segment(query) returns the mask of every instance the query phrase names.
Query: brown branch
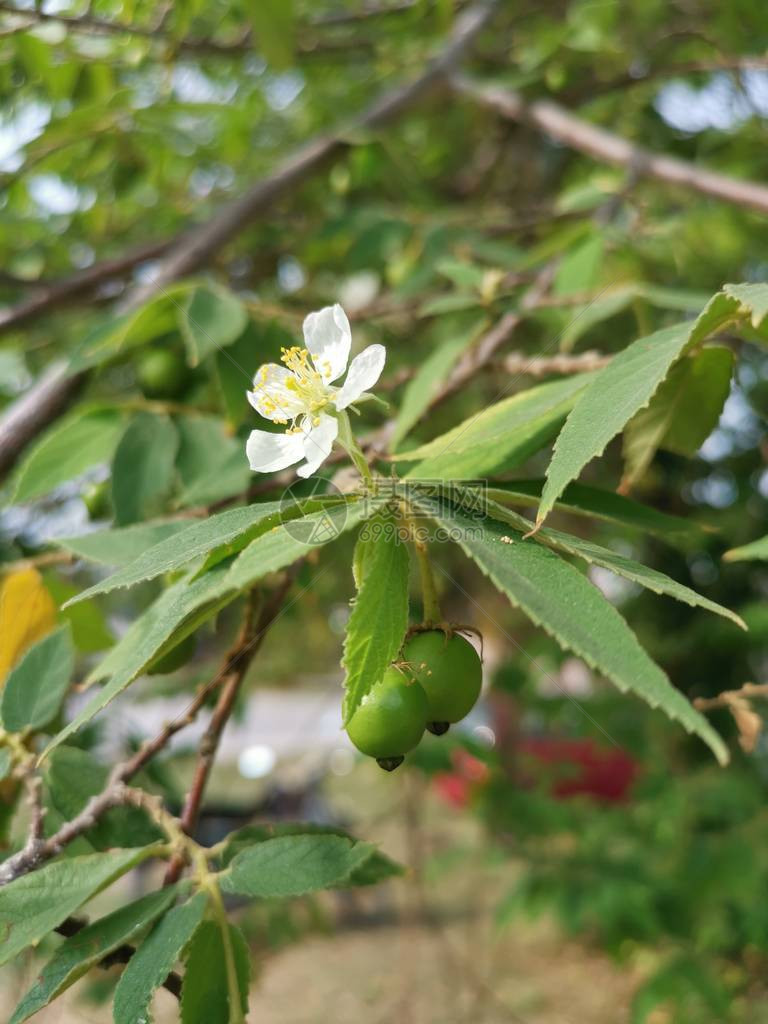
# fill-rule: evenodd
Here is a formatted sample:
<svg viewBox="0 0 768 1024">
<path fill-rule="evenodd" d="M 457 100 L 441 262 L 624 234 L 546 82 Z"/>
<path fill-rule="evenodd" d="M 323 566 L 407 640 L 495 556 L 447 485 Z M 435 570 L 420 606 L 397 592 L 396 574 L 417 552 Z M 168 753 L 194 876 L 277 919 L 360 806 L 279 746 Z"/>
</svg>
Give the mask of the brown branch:
<svg viewBox="0 0 768 1024">
<path fill-rule="evenodd" d="M 180 816 L 181 827 L 190 836 L 196 828 L 205 791 L 216 756 L 223 731 L 229 719 L 246 674 L 269 629 L 281 612 L 286 595 L 292 584 L 295 573 L 295 568 L 272 595 L 256 619 L 256 602 L 254 596 L 250 597 L 242 629 L 227 659 L 228 671 L 210 721 L 200 744 L 193 779 Z M 166 874 L 165 885 L 177 881 L 183 867 L 183 860 L 177 856 L 170 861 Z"/>
<path fill-rule="evenodd" d="M 524 353 L 512 353 L 503 359 L 501 365 L 506 372 L 514 376 L 523 376 L 540 377 L 556 374 L 568 375 L 591 372 L 605 367 L 611 360 L 612 356 L 590 350 L 575 355 L 567 354 L 559 354 L 552 356 L 531 357 Z"/>
<path fill-rule="evenodd" d="M 283 162 L 274 173 L 261 180 L 202 224 L 181 235 L 171 243 L 154 279 L 132 290 L 120 307 L 122 312 L 136 309 L 160 292 L 171 282 L 197 269 L 222 247 L 245 229 L 259 215 L 271 210 L 277 200 L 301 184 L 349 146 L 354 133 L 378 128 L 403 113 L 447 80 L 465 51 L 495 10 L 498 0 L 479 0 L 456 19 L 452 34 L 443 49 L 428 65 L 422 75 L 411 82 L 384 93 L 349 125 L 341 126 L 332 134 L 315 138 Z M 0 476 L 12 467 L 26 445 L 66 408 L 84 380 L 82 373 L 71 378 L 61 371 L 57 382 L 37 383 L 23 399 L 14 403 L 0 419 Z"/>
<path fill-rule="evenodd" d="M 768 213 L 768 187 L 759 183 L 735 178 L 700 168 L 689 162 L 641 148 L 572 114 L 557 104 L 544 100 L 528 102 L 515 90 L 475 83 L 461 76 L 453 76 L 451 83 L 456 93 L 474 101 L 508 119 L 529 125 L 560 143 L 603 162 L 625 167 L 638 177 L 647 177 L 683 187 L 764 214 Z"/>
<path fill-rule="evenodd" d="M 167 240 L 144 245 L 116 258 L 103 261 L 63 278 L 44 283 L 26 282 L 27 287 L 33 289 L 33 294 L 17 304 L 0 309 L 0 334 L 18 329 L 52 308 L 64 306 L 90 293 L 103 283 L 126 274 L 142 263 L 158 257 L 169 248 L 170 242 Z"/>
<path fill-rule="evenodd" d="M 202 36 L 175 38 L 172 33 L 163 30 L 163 24 L 150 25 L 113 21 L 88 13 L 77 15 L 44 11 L 39 8 L 23 9 L 6 2 L 0 2 L 0 12 L 19 18 L 21 23 L 11 27 L 0 35 L 12 35 L 29 30 L 39 23 L 52 23 L 60 25 L 72 32 L 102 36 L 126 36 L 143 39 L 151 43 L 160 43 L 176 52 L 196 54 L 200 56 L 225 57 L 236 57 L 253 53 L 258 48 L 258 41 L 250 30 L 230 41 L 220 41 Z M 314 34 L 298 40 L 297 49 L 300 54 L 310 56 L 314 54 L 343 50 L 347 52 L 353 47 L 370 47 L 371 41 L 367 39 L 357 39 L 336 41 L 321 39 Z M 316 25 L 309 23 L 307 28 L 311 30 Z"/>
</svg>

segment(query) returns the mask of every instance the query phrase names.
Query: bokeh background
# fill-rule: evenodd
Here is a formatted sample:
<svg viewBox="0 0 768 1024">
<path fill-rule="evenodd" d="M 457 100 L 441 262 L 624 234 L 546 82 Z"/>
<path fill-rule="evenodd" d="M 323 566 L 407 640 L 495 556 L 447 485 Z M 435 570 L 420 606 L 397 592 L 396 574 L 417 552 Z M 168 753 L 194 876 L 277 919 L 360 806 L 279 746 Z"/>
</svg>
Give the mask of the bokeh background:
<svg viewBox="0 0 768 1024">
<path fill-rule="evenodd" d="M 306 312 L 338 299 L 352 317 L 356 348 L 383 341 L 389 357 L 382 388 L 409 444 L 430 439 L 496 398 L 532 386 L 530 374 L 509 372 L 504 356 L 592 352 L 609 355 L 649 330 L 698 312 L 723 282 L 766 279 L 766 214 L 647 177 L 640 166 L 614 167 L 549 138 L 530 123 L 505 120 L 439 80 L 383 124 L 356 121 L 381 94 L 417 78 L 454 32 L 466 4 L 426 0 L 340 3 L 297 0 L 145 2 L 0 2 L 0 400 L 6 405 L 112 319 L 122 300 L 153 281 L 170 246 L 267 176 L 285 174 L 285 160 L 315 139 L 339 138 L 328 157 L 285 188 L 191 269 L 238 292 L 252 319 L 227 350 L 248 373 L 295 339 Z M 248 820 L 301 820 L 343 824 L 408 865 L 408 875 L 369 891 L 237 910 L 258 966 L 251 1019 L 278 1024 L 349 1022 L 569 1024 L 767 1022 L 768 749 L 762 739 L 745 755 L 725 711 L 712 719 L 730 740 L 734 762 L 720 770 L 704 747 L 632 698 L 623 698 L 509 607 L 453 547 L 439 551 L 443 605 L 451 619 L 482 631 L 485 657 L 485 695 L 469 719 L 443 739 L 431 739 L 392 777 L 356 756 L 340 729 L 340 651 L 352 589 L 350 540 L 342 538 L 298 577 L 310 589 L 269 634 L 224 740 L 200 829 L 209 842 Z M 761 0 L 650 2 L 638 0 L 506 0 L 466 53 L 446 65 L 515 91 L 527 102 L 545 99 L 640 146 L 758 184 L 768 177 L 768 20 Z M 722 563 L 722 552 L 766 533 L 768 357 L 762 348 L 731 338 L 739 363 L 719 425 L 692 459 L 660 452 L 631 496 L 689 522 L 690 530 L 661 538 L 557 512 L 559 524 L 655 567 L 742 614 L 750 633 L 594 569 L 591 574 L 677 685 L 692 698 L 767 679 L 768 575 L 760 563 Z M 157 329 L 84 386 L 109 402 L 159 402 L 204 421 L 210 472 L 167 495 L 167 509 L 214 504 L 226 489 L 250 484 L 237 455 L 252 421 L 238 373 L 219 349 L 190 367 L 177 325 Z M 76 739 L 86 758 L 115 759 L 185 705 L 196 683 L 211 676 L 237 625 L 228 612 L 197 634 L 195 658 L 176 674 L 144 679 Z M 111 521 L 107 462 L 31 503 L 13 503 L 9 484 L 0 521 L 4 562 Z M 478 336 L 518 302 L 523 288 L 551 260 L 558 302 L 527 317 L 498 357 L 447 403 L 424 415 L 431 389 Z M 159 590 L 148 585 L 79 606 L 80 650 L 95 659 Z M 105 1022 L 113 972 L 100 972 L 38 1016 L 41 1021 Z M 155 769 L 151 782 L 178 807 L 193 763 L 194 727 Z M 41 963 L 31 954 L 21 966 L 2 970 L 1 1015 L 12 1006 Z M 585 481 L 615 490 L 623 472 L 618 445 L 586 470 Z M 61 600 L 93 579 L 77 566 L 46 570 L 46 585 Z M 146 353 L 160 351 L 178 360 L 170 380 L 147 381 Z M 547 449 L 505 475 L 541 478 Z M 156 1019 L 174 1020 L 175 1003 L 160 992 Z M 366 408 L 362 430 L 379 426 L 387 414 Z"/>
</svg>

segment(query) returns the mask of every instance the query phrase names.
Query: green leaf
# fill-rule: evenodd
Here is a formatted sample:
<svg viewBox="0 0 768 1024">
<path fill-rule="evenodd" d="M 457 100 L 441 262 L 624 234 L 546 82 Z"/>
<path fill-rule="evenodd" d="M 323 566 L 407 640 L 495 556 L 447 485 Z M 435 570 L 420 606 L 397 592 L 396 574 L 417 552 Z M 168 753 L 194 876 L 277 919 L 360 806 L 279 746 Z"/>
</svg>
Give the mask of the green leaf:
<svg viewBox="0 0 768 1024">
<path fill-rule="evenodd" d="M 717 424 L 724 404 L 729 392 L 733 363 L 733 354 L 729 348 L 709 347 L 683 358 L 674 365 L 647 407 L 643 409 L 627 424 L 624 435 L 624 455 L 626 464 L 623 485 L 631 486 L 643 476 L 656 451 L 660 448 L 689 456 L 695 453 Z"/>
<path fill-rule="evenodd" d="M 149 518 L 162 512 L 174 484 L 174 462 L 178 445 L 178 432 L 168 416 L 140 413 L 132 422 L 121 439 L 114 456 L 112 467 L 112 495 L 116 524 L 123 526 Z"/>
<path fill-rule="evenodd" d="M 170 520 L 161 520 L 114 529 L 101 530 L 70 538 L 57 538 L 55 543 L 78 556 L 98 564 L 113 566 L 122 566 L 131 563 L 149 548 L 163 540 L 189 528 L 190 522 L 189 518 Z"/>
<path fill-rule="evenodd" d="M 573 514 L 599 519 L 662 536 L 687 533 L 703 528 L 690 518 L 684 518 L 664 513 L 613 492 L 574 482 L 568 485 L 555 506 Z M 545 481 L 541 479 L 529 480 L 516 480 L 506 484 L 498 484 L 486 491 L 488 497 L 501 502 L 507 502 L 525 507 L 537 504 Z"/>
<path fill-rule="evenodd" d="M 180 567 L 220 546 L 229 544 L 238 539 L 257 535 L 271 529 L 281 523 L 281 502 L 270 502 L 261 504 L 230 509 L 203 520 L 193 522 L 180 531 L 143 550 L 139 557 L 108 578 L 82 592 L 72 599 L 71 604 L 122 587 L 129 587 L 143 581 L 150 580 Z"/>
<path fill-rule="evenodd" d="M 157 846 L 149 846 L 139 849 L 123 849 L 54 861 L 3 886 L 0 890 L 0 965 L 6 963 L 28 946 L 36 943 L 96 894 L 141 862 L 156 855 L 161 848 Z"/>
<path fill-rule="evenodd" d="M 700 607 L 730 620 L 743 629 L 747 629 L 746 624 L 736 613 L 710 600 L 664 574 L 640 563 L 582 538 L 549 528 L 542 528 L 535 536 L 553 549 L 577 556 L 589 563 L 603 567 L 656 593 L 672 597 L 693 607 Z M 488 504 L 489 514 L 494 518 L 512 525 L 516 530 L 526 533 L 530 528 L 530 522 L 491 500 Z"/>
<path fill-rule="evenodd" d="M 224 585 L 227 572 L 227 565 L 220 565 L 196 580 L 182 579 L 164 591 L 158 599 L 140 616 L 136 619 L 123 637 L 90 674 L 86 682 L 90 684 L 102 679 L 109 679 L 108 683 L 97 693 L 71 722 L 49 743 L 42 756 L 46 755 L 92 718 L 131 683 L 154 658 L 169 649 L 194 630 L 204 621 L 236 596 L 236 590 Z"/>
<path fill-rule="evenodd" d="M 768 535 L 767 535 L 748 544 L 728 550 L 723 556 L 724 560 L 732 562 L 750 560 L 768 560 Z"/>
<path fill-rule="evenodd" d="M 463 331 L 441 343 L 419 364 L 415 374 L 404 390 L 391 441 L 391 450 L 396 451 L 399 444 L 421 417 L 424 411 L 436 395 L 460 356 L 476 338 L 478 329 L 486 320 L 482 320 L 474 325 L 469 331 Z"/>
<path fill-rule="evenodd" d="M 221 889 L 226 892 L 265 899 L 294 897 L 344 884 L 350 877 L 373 853 L 375 848 L 371 845 L 335 835 L 317 834 L 309 835 L 281 836 L 258 843 L 239 852 L 232 861 L 227 870 L 218 876 Z"/>
<path fill-rule="evenodd" d="M 543 446 L 554 436 L 581 393 L 587 389 L 595 374 L 586 374 L 543 384 L 503 400 L 473 416 L 438 438 L 414 450 L 398 453 L 398 461 L 423 460 L 408 473 L 407 477 L 469 479 L 486 475 L 521 462 Z"/>
<path fill-rule="evenodd" d="M 21 1024 L 55 999 L 105 957 L 123 944 L 132 942 L 166 911 L 175 899 L 176 887 L 168 887 L 138 899 L 97 920 L 63 942 L 39 974 L 35 983 L 18 1005 L 9 1024 Z"/>
<path fill-rule="evenodd" d="M 247 462 L 243 457 L 243 448 L 239 443 L 235 450 L 230 450 L 229 455 L 223 454 L 220 463 L 206 474 L 202 474 L 188 484 L 177 499 L 177 506 L 183 508 L 192 506 L 211 505 L 222 500 L 245 494 L 251 480 L 251 471 Z"/>
<path fill-rule="evenodd" d="M 537 516 L 537 524 L 543 522 L 567 484 L 571 482 L 591 459 L 601 454 L 608 443 L 640 409 L 647 405 L 687 342 L 692 327 L 685 322 L 659 331 L 636 341 L 618 353 L 604 369 L 590 376 L 590 384 L 580 395 L 555 444 Z"/>
<path fill-rule="evenodd" d="M 70 628 L 68 624 L 49 634 L 29 649 L 10 673 L 3 689 L 0 715 L 4 728 L 10 732 L 20 732 L 26 729 L 36 730 L 45 727 L 57 714 L 69 687 L 74 665 L 74 652 Z"/>
<path fill-rule="evenodd" d="M 220 469 L 221 465 L 235 453 L 239 454 L 241 463 L 250 473 L 242 442 L 234 437 L 225 421 L 216 416 L 202 415 L 179 415 L 174 421 L 179 434 L 179 446 L 176 459 L 176 466 L 181 483 L 186 487 Z"/>
<path fill-rule="evenodd" d="M 294 46 L 294 16 L 292 0 L 263 0 L 248 7 L 258 47 L 269 63 L 276 69 L 288 68 L 293 60 Z"/>
<path fill-rule="evenodd" d="M 399 533 L 400 524 L 394 514 L 383 512 L 367 522 L 361 531 L 369 537 L 361 542 L 365 547 L 365 572 L 352 608 L 347 627 L 342 664 L 345 669 L 344 725 L 348 722 L 365 696 L 379 679 L 400 650 L 408 623 L 408 596 L 409 556 L 407 547 Z"/>
<path fill-rule="evenodd" d="M 633 692 L 653 707 L 658 707 L 706 742 L 723 765 L 729 760 L 726 746 L 707 721 L 671 683 L 663 671 L 649 658 L 620 614 L 594 586 L 574 567 L 532 538 L 510 537 L 508 527 L 492 519 L 485 519 L 478 534 L 478 522 L 467 517 L 447 502 L 415 496 L 414 502 L 447 529 L 461 528 L 463 537 L 459 544 L 499 589 L 537 625 L 542 626 L 564 649 L 570 649 L 592 667 L 606 676 L 623 692 Z"/>
<path fill-rule="evenodd" d="M 54 750 L 44 764 L 43 772 L 46 789 L 46 831 L 51 833 L 62 824 L 76 816 L 92 797 L 103 791 L 108 781 L 109 768 L 94 758 L 93 752 L 74 747 L 63 745 Z M 118 806 L 107 811 L 94 826 L 86 831 L 83 837 L 92 849 L 102 850 L 117 847 L 135 847 L 144 846 L 162 839 L 163 834 L 144 809 L 131 806 Z"/>
<path fill-rule="evenodd" d="M 333 835 L 345 838 L 353 843 L 357 841 L 345 831 L 336 827 L 311 823 L 291 823 L 272 823 L 264 825 L 248 825 L 229 835 L 222 857 L 222 862 L 225 867 L 229 865 L 237 854 L 257 843 L 283 836 L 310 835 Z M 385 879 L 403 874 L 403 868 L 380 851 L 375 849 L 369 857 L 353 870 L 343 884 L 347 886 L 355 886 L 376 884 Z"/>
<path fill-rule="evenodd" d="M 746 321 L 756 330 L 761 327 L 763 322 L 768 315 L 768 284 L 728 284 L 712 298 L 693 326 L 689 343 L 691 347 L 715 332 L 721 330 L 729 324 Z"/>
<path fill-rule="evenodd" d="M 108 626 L 104 611 L 96 602 L 88 601 L 60 612 L 62 619 L 70 624 L 72 631 L 72 638 L 77 651 L 84 654 L 89 654 L 101 651 L 114 645 L 115 639 Z M 55 602 L 59 607 L 78 593 L 78 588 L 60 575 L 48 572 L 45 576 L 45 585 Z"/>
<path fill-rule="evenodd" d="M 201 890 L 187 902 L 172 909 L 162 918 L 129 961 L 119 980 L 114 994 L 113 1017 L 115 1024 L 146 1024 L 150 1019 L 149 1010 L 153 994 L 162 984 L 183 952 L 203 918 L 208 902 L 208 895 Z"/>
<path fill-rule="evenodd" d="M 48 431 L 24 459 L 16 476 L 13 502 L 26 502 L 45 495 L 61 484 L 73 479 L 92 467 L 110 461 L 125 425 L 120 412 L 100 407 L 83 407 Z"/>
<path fill-rule="evenodd" d="M 364 501 L 350 501 L 303 517 L 275 527 L 255 539 L 239 555 L 232 565 L 224 581 L 225 586 L 238 590 L 245 589 L 269 573 L 288 566 L 314 549 L 335 540 L 338 536 L 357 525 L 364 516 L 370 515 L 372 511 Z"/>
<path fill-rule="evenodd" d="M 565 326 L 560 333 L 560 350 L 564 352 L 571 351 L 579 340 L 592 328 L 627 308 L 632 303 L 633 293 L 631 288 L 622 288 L 615 291 L 607 292 L 594 300 L 580 307 L 574 307 L 568 310 Z"/>
<path fill-rule="evenodd" d="M 181 1024 L 230 1024 L 229 992 L 223 934 L 218 924 L 211 921 L 203 921 L 196 930 L 188 947 L 185 959 L 185 970 L 181 998 Z M 250 970 L 250 957 L 248 947 L 241 931 L 233 925 L 228 925 L 230 942 L 233 953 L 240 994 L 242 1013 L 247 1013 Z"/>
<path fill-rule="evenodd" d="M 594 288 L 599 280 L 604 254 L 604 242 L 601 234 L 591 234 L 580 244 L 569 248 L 559 264 L 553 286 L 554 295 L 563 296 L 588 291 Z"/>
<path fill-rule="evenodd" d="M 211 285 L 202 285 L 192 290 L 179 316 L 179 326 L 186 345 L 189 365 L 196 366 L 209 354 L 229 345 L 241 334 L 247 323 L 247 313 L 242 303 L 230 292 Z"/>
<path fill-rule="evenodd" d="M 0 750 L 0 782 L 9 776 L 13 762 L 10 750 L 6 747 L 2 747 Z"/>
</svg>

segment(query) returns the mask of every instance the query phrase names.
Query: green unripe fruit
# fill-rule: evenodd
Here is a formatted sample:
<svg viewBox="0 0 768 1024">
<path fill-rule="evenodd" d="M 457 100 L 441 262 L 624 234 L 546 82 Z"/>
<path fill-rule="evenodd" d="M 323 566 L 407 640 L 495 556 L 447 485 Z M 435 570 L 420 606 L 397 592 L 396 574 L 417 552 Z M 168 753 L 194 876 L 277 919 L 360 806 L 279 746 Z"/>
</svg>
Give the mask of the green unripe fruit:
<svg viewBox="0 0 768 1024">
<path fill-rule="evenodd" d="M 438 736 L 447 731 L 447 724 L 458 722 L 468 714 L 478 699 L 482 683 L 482 667 L 480 658 L 475 649 L 464 637 L 457 633 L 448 633 L 441 630 L 430 630 L 414 634 L 405 644 L 403 656 L 410 670 L 425 692 L 429 705 L 428 728 Z"/>
<path fill-rule="evenodd" d="M 194 634 L 190 634 L 182 640 L 175 646 L 147 666 L 146 672 L 151 675 L 169 674 L 177 670 L 187 663 L 195 655 L 197 644 Z"/>
<path fill-rule="evenodd" d="M 396 667 L 390 665 L 381 679 L 363 699 L 347 726 L 347 732 L 352 743 L 363 753 L 377 759 L 384 770 L 393 770 L 402 760 L 403 755 L 415 747 L 422 737 L 428 716 L 428 704 L 426 696 L 420 686 Z"/>
<path fill-rule="evenodd" d="M 139 357 L 136 368 L 136 375 L 142 391 L 146 397 L 156 399 L 170 399 L 178 397 L 184 391 L 189 379 L 189 371 L 183 356 L 174 348 L 154 348 L 143 351 Z"/>
<path fill-rule="evenodd" d="M 84 490 L 81 496 L 91 520 L 101 519 L 109 517 L 112 513 L 110 495 L 111 494 L 109 481 L 101 481 L 103 482 L 89 484 Z"/>
</svg>

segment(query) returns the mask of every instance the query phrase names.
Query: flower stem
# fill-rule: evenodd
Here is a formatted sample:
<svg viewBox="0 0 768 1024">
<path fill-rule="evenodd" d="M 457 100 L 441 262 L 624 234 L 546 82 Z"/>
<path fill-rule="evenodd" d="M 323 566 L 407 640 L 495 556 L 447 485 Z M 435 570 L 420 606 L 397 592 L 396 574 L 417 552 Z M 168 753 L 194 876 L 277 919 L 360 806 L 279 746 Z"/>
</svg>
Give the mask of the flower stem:
<svg viewBox="0 0 768 1024">
<path fill-rule="evenodd" d="M 443 620 L 438 598 L 434 574 L 428 551 L 428 544 L 418 536 L 412 517 L 408 514 L 407 519 L 411 538 L 418 564 L 422 594 L 423 612 L 425 624 L 437 624 Z"/>
<path fill-rule="evenodd" d="M 213 876 L 208 876 L 206 887 L 210 897 L 212 910 L 221 931 L 226 970 L 229 1008 L 229 1024 L 246 1024 L 242 1006 L 240 987 L 237 974 L 237 970 L 229 923 L 218 883 Z"/>
<path fill-rule="evenodd" d="M 349 417 L 346 411 L 340 411 L 338 415 L 339 429 L 338 442 L 347 453 L 358 471 L 369 487 L 373 486 L 373 476 L 369 465 L 362 450 L 352 432 Z"/>
</svg>

